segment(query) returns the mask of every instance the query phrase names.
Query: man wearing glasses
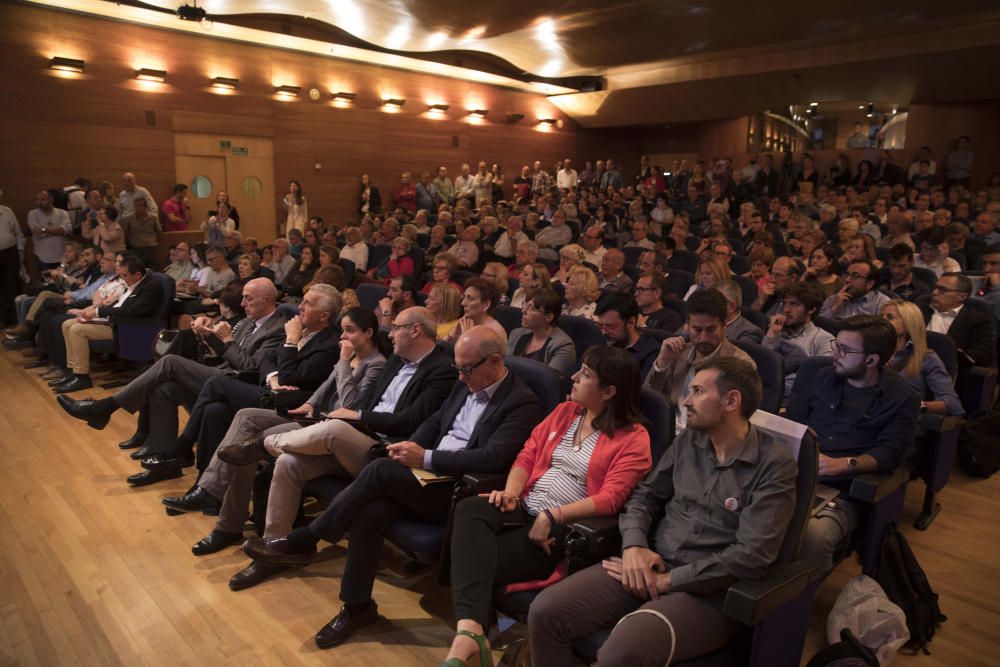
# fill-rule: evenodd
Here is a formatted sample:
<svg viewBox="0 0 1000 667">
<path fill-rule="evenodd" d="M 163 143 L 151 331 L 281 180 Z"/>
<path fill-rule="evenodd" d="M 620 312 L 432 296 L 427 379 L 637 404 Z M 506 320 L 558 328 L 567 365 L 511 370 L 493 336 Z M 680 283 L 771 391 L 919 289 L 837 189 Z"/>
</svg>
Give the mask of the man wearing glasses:
<svg viewBox="0 0 1000 667">
<path fill-rule="evenodd" d="M 599 301 L 595 310 L 596 321 L 608 345 L 625 349 L 633 355 L 640 367 L 641 377 L 646 377 L 660 349 L 658 341 L 637 329 L 639 310 L 637 303 L 632 297 L 621 293 L 613 293 L 604 297 Z"/>
<path fill-rule="evenodd" d="M 993 336 L 993 324 L 989 316 L 966 306 L 967 301 L 971 294 L 973 286 L 970 278 L 960 273 L 950 272 L 942 275 L 932 290 L 930 306 L 924 312 L 928 331 L 947 335 L 955 341 L 960 366 L 994 366 L 996 361 L 996 348 Z"/>
<path fill-rule="evenodd" d="M 681 316 L 676 312 L 664 307 L 662 300 L 666 283 L 664 277 L 655 273 L 639 276 L 635 289 L 635 298 L 640 311 L 638 319 L 638 326 L 656 329 L 673 333 L 684 325 Z"/>
<path fill-rule="evenodd" d="M 788 257 L 779 257 L 773 264 L 768 281 L 758 291 L 757 296 L 751 305 L 751 308 L 759 311 L 769 318 L 782 313 L 783 309 L 783 296 L 786 289 L 800 279 L 801 273 L 800 266 L 796 260 Z"/>
<path fill-rule="evenodd" d="M 243 547 L 248 555 L 272 567 L 285 568 L 290 564 L 306 564 L 315 558 L 318 541 L 339 542 L 349 529 L 350 537 L 340 596 L 344 606 L 332 620 L 318 632 L 314 640 L 320 648 L 330 648 L 346 640 L 359 629 L 378 620 L 377 606 L 371 596 L 384 537 L 394 522 L 406 519 L 445 525 L 451 504 L 454 482 L 468 472 L 502 473 L 509 469 L 526 439 L 541 419 L 541 409 L 533 392 L 504 367 L 505 341 L 494 330 L 480 325 L 464 333 L 456 343 L 454 368 L 459 378 L 446 399 L 435 401 L 439 408 L 419 425 L 406 441 L 388 445 L 388 456 L 369 463 L 346 489 L 337 495 L 323 513 L 308 526 L 267 538 L 249 540 Z M 422 485 L 413 473 L 414 468 L 431 471 L 448 479 Z"/>
<path fill-rule="evenodd" d="M 876 315 L 859 315 L 842 320 L 840 330 L 832 344 L 833 364 L 816 372 L 806 390 L 792 392 L 785 417 L 810 427 L 816 433 L 820 449 L 819 472 L 823 483 L 845 492 L 855 475 L 868 472 L 891 473 L 901 464 L 915 434 L 921 398 L 898 373 L 886 367 L 896 348 L 896 332 L 887 321 Z M 812 560 L 829 572 L 842 554 L 851 534 L 859 526 L 861 509 L 840 494 L 810 520 L 803 546 L 803 556 Z"/>
<path fill-rule="evenodd" d="M 866 260 L 860 260 L 851 263 L 848 267 L 843 288 L 826 299 L 820 311 L 820 316 L 837 319 L 844 319 L 857 315 L 879 315 L 883 306 L 891 299 L 884 294 L 874 290 L 878 272 L 872 263 Z"/>
</svg>

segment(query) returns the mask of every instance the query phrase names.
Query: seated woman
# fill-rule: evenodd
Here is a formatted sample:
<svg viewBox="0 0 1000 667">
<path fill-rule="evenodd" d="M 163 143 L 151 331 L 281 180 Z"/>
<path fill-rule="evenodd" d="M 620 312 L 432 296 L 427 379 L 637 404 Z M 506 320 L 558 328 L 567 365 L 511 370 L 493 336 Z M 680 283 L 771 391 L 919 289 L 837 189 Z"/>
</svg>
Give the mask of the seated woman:
<svg viewBox="0 0 1000 667">
<path fill-rule="evenodd" d="M 434 257 L 431 266 L 431 280 L 427 282 L 420 291 L 423 294 L 428 295 L 434 286 L 440 284 L 445 284 L 450 285 L 459 290 L 463 287 L 457 282 L 452 279 L 452 275 L 458 268 L 458 262 L 454 255 L 447 251 L 437 253 Z"/>
<path fill-rule="evenodd" d="M 461 314 L 461 305 L 462 293 L 458 287 L 448 283 L 434 283 L 427 297 L 425 306 L 437 322 L 437 331 L 436 336 L 438 340 L 444 340 L 455 327 Z"/>
<path fill-rule="evenodd" d="M 595 274 L 589 269 L 583 266 L 577 266 L 570 270 L 570 275 L 565 287 L 565 300 L 562 310 L 562 315 L 585 317 L 596 321 L 596 302 L 600 295 L 599 283 Z"/>
<path fill-rule="evenodd" d="M 857 236 L 860 230 L 860 225 L 859 221 L 853 218 L 844 218 L 838 223 L 837 240 L 836 244 L 839 248 L 841 253 L 847 253 L 851 240 Z"/>
<path fill-rule="evenodd" d="M 287 296 L 299 299 L 303 296 L 305 285 L 310 282 L 319 266 L 320 252 L 316 245 L 304 244 L 301 249 L 299 258 L 286 277 L 282 285 L 282 289 Z"/>
<path fill-rule="evenodd" d="M 305 285 L 303 292 L 305 292 L 315 284 L 325 284 L 333 286 L 340 292 L 342 299 L 342 312 L 352 308 L 359 307 L 360 303 L 355 290 L 346 287 L 344 272 L 342 268 L 337 264 L 327 266 L 319 266 L 315 272 L 311 281 Z"/>
<path fill-rule="evenodd" d="M 337 265 L 340 257 L 340 251 L 335 245 L 324 245 L 319 248 L 319 256 L 318 267 L 320 268 L 328 266 Z"/>
<path fill-rule="evenodd" d="M 524 265 L 518 275 L 519 287 L 515 291 L 511 300 L 511 306 L 524 309 L 536 292 L 545 289 L 551 289 L 548 269 L 544 264 L 537 262 Z"/>
<path fill-rule="evenodd" d="M 696 282 L 692 285 L 682 299 L 685 301 L 696 291 L 714 286 L 718 283 L 732 278 L 732 273 L 728 264 L 719 258 L 713 256 L 704 258 L 700 262 Z"/>
<path fill-rule="evenodd" d="M 763 291 L 765 286 L 771 282 L 770 272 L 775 260 L 775 253 L 770 247 L 756 247 L 749 255 L 750 270 L 745 276 L 753 279 L 757 285 L 758 291 Z"/>
<path fill-rule="evenodd" d="M 639 408 L 640 377 L 638 364 L 629 352 L 618 348 L 599 346 L 586 351 L 581 369 L 574 375 L 570 401 L 561 404 L 534 430 L 511 469 L 504 490 L 461 501 L 455 508 L 452 548 L 451 584 L 458 629 L 445 664 L 456 667 L 478 652 L 483 664 L 491 664 L 485 635 L 494 588 L 501 585 L 555 577 L 554 571 L 564 558 L 562 541 L 567 523 L 587 517 L 615 515 L 652 464 L 649 440 Z"/>
<path fill-rule="evenodd" d="M 815 248 L 810 255 L 808 266 L 802 280 L 818 284 L 822 290 L 825 299 L 839 291 L 843 285 L 843 281 L 839 273 L 839 268 L 837 258 L 839 253 L 836 245 L 828 244 L 823 246 Z"/>
<path fill-rule="evenodd" d="M 559 269 L 551 278 L 551 283 L 559 283 L 566 285 L 568 281 L 570 272 L 574 267 L 582 265 L 584 257 L 584 249 L 577 244 L 569 244 L 562 247 L 559 252 Z"/>
<path fill-rule="evenodd" d="M 486 326 L 498 332 L 506 345 L 507 333 L 503 326 L 489 314 L 498 302 L 498 294 L 495 284 L 480 277 L 475 277 L 468 280 L 465 285 L 461 302 L 463 314 L 444 340 L 454 344 L 463 333 L 475 326 Z"/>
<path fill-rule="evenodd" d="M 413 259 L 409 255 L 411 244 L 406 238 L 397 237 L 392 243 L 390 255 L 385 259 L 381 265 L 368 271 L 370 276 L 379 280 L 387 287 L 393 278 L 403 275 L 415 275 L 415 267 Z"/>
<path fill-rule="evenodd" d="M 939 356 L 927 347 L 925 322 L 920 308 L 911 302 L 900 300 L 893 300 L 882 307 L 882 316 L 895 328 L 897 335 L 897 349 L 888 366 L 900 373 L 922 398 L 922 406 L 927 412 L 954 416 L 965 414 L 952 380 Z"/>
<path fill-rule="evenodd" d="M 498 305 L 509 305 L 510 301 L 508 296 L 509 286 L 509 276 L 508 269 L 502 264 L 498 262 L 489 262 L 484 265 L 480 276 L 491 282 L 493 282 L 497 290 L 498 298 Z"/>
<path fill-rule="evenodd" d="M 257 253 L 241 254 L 237 259 L 237 282 L 242 286 L 246 285 L 249 281 L 259 277 L 260 262 Z"/>
<path fill-rule="evenodd" d="M 850 264 L 856 261 L 869 261 L 878 269 L 882 268 L 883 262 L 876 257 L 876 245 L 874 239 L 870 236 L 866 234 L 858 234 L 851 239 L 848 243 L 846 251 L 842 254 L 838 261 L 839 265 L 842 270 L 846 269 Z"/>
<path fill-rule="evenodd" d="M 508 356 L 520 356 L 536 360 L 549 365 L 563 375 L 570 375 L 576 365 L 576 348 L 569 336 L 557 326 L 561 310 L 561 298 L 550 287 L 536 289 L 522 308 L 522 326 L 513 330 L 508 341 L 507 352 Z"/>
</svg>

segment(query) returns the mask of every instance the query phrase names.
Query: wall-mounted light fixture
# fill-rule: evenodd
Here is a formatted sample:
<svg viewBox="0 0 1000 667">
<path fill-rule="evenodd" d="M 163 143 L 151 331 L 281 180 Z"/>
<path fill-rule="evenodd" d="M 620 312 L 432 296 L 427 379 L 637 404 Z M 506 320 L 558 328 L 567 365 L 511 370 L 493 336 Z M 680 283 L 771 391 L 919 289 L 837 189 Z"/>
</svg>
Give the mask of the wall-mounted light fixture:
<svg viewBox="0 0 1000 667">
<path fill-rule="evenodd" d="M 136 78 L 145 81 L 164 82 L 168 71 L 148 68 L 141 68 L 136 70 Z"/>
<path fill-rule="evenodd" d="M 397 110 L 402 108 L 405 104 L 406 100 L 397 98 L 386 98 L 382 100 L 382 106 L 387 109 Z"/>
<path fill-rule="evenodd" d="M 475 109 L 473 110 L 468 110 L 468 115 L 473 118 L 480 119 L 485 119 L 488 115 L 489 111 L 485 109 Z"/>
<path fill-rule="evenodd" d="M 275 86 L 275 94 L 285 98 L 298 97 L 300 94 L 301 90 L 300 86 L 287 85 Z"/>
<path fill-rule="evenodd" d="M 506 116 L 506 120 L 511 123 L 516 123 L 524 119 L 525 114 L 521 113 L 508 113 Z"/>
<path fill-rule="evenodd" d="M 54 57 L 50 59 L 50 69 L 79 73 L 83 72 L 85 64 L 85 60 L 60 57 Z"/>
<path fill-rule="evenodd" d="M 557 120 L 553 118 L 540 118 L 537 123 L 548 125 L 549 127 L 553 127 L 557 124 Z"/>
<path fill-rule="evenodd" d="M 440 103 L 434 104 L 428 105 L 428 111 L 430 112 L 442 114 L 447 112 L 451 105 Z"/>
<path fill-rule="evenodd" d="M 356 98 L 356 93 L 347 92 L 341 91 L 333 94 L 333 99 L 334 103 L 341 105 L 347 105 L 353 103 Z"/>
<path fill-rule="evenodd" d="M 219 76 L 212 79 L 212 87 L 221 89 L 234 90 L 238 87 L 239 81 L 237 78 L 223 77 Z"/>
</svg>

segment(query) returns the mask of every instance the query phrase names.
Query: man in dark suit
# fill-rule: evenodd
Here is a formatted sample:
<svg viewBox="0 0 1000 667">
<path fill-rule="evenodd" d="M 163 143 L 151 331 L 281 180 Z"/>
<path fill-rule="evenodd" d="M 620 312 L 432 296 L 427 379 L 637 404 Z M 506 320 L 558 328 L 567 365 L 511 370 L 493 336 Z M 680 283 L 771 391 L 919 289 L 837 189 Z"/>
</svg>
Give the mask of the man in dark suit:
<svg viewBox="0 0 1000 667">
<path fill-rule="evenodd" d="M 381 441 L 401 440 L 409 436 L 437 410 L 453 388 L 457 375 L 450 356 L 436 346 L 436 322 L 425 308 L 414 307 L 397 314 L 390 333 L 395 353 L 389 357 L 376 385 L 360 410 L 338 409 L 329 414 L 329 419 L 299 429 L 263 432 L 245 442 L 237 442 L 219 451 L 217 458 L 234 465 L 251 465 L 270 454 L 277 457 L 268 498 L 264 537 L 282 537 L 290 532 L 300 504 L 302 488 L 308 480 L 327 475 L 356 478 L 369 464 L 371 447 Z M 236 492 L 231 484 L 222 505 L 226 513 L 220 516 L 218 527 L 192 549 L 198 555 L 208 554 L 242 540 L 242 526 L 245 518 L 246 502 L 231 502 L 228 494 Z M 237 590 L 254 585 L 273 573 L 275 569 L 253 563 L 230 580 L 230 587 Z M 241 515 L 230 516 L 228 507 Z"/>
<path fill-rule="evenodd" d="M 346 489 L 337 495 L 323 514 L 306 527 L 297 529 L 291 535 L 249 540 L 243 550 L 273 568 L 311 561 L 320 538 L 336 544 L 350 530 L 347 559 L 340 596 L 345 606 L 315 637 L 319 648 L 328 648 L 345 641 L 352 633 L 379 618 L 371 594 L 384 537 L 393 523 L 405 518 L 444 525 L 449 513 L 454 480 L 469 472 L 504 472 L 510 467 L 523 444 L 542 417 L 536 395 L 504 367 L 505 343 L 496 332 L 486 327 L 474 327 L 461 336 L 455 348 L 455 364 L 460 374 L 450 394 L 438 410 L 418 427 L 408 441 L 389 445 L 388 456 L 370 463 Z M 452 479 L 422 485 L 410 469 L 425 469 Z"/>
<path fill-rule="evenodd" d="M 284 340 L 284 318 L 276 312 L 275 298 L 278 291 L 268 279 L 255 279 L 244 285 L 242 305 L 247 316 L 234 327 L 223 321 L 213 325 L 209 318 L 198 318 L 192 330 L 223 362 L 216 366 L 209 366 L 178 355 L 167 355 L 113 396 L 98 400 L 88 399 L 76 401 L 60 395 L 59 404 L 65 411 L 96 429 L 104 429 L 114 412 L 122 407 L 131 413 L 144 409 L 149 421 L 148 434 L 143 455 L 164 452 L 175 441 L 178 430 L 177 406 L 182 405 L 191 409 L 203 384 L 211 377 L 258 371 L 265 356 Z"/>
<path fill-rule="evenodd" d="M 959 367 L 980 366 L 991 367 L 996 365 L 996 349 L 993 337 L 993 325 L 990 317 L 967 306 L 967 302 L 972 292 L 972 281 L 966 276 L 956 271 L 942 274 L 932 291 L 930 307 L 924 309 L 925 319 L 928 325 L 927 330 L 948 335 L 955 342 L 958 352 Z"/>
<path fill-rule="evenodd" d="M 617 292 L 612 292 L 600 298 L 595 310 L 596 322 L 608 345 L 624 349 L 631 353 L 638 363 L 643 377 L 648 373 L 660 349 L 660 344 L 656 338 L 638 330 L 637 325 L 640 312 L 636 301 L 633 297 Z"/>
<path fill-rule="evenodd" d="M 264 360 L 259 371 L 260 383 L 254 384 L 223 375 L 209 378 L 201 388 L 186 426 L 173 445 L 164 452 L 142 459 L 141 464 L 151 474 L 144 477 L 173 478 L 179 470 L 196 462 L 191 448 L 197 443 L 199 471 L 204 471 L 238 410 L 249 407 L 259 407 L 264 393 L 271 391 L 311 391 L 317 388 L 332 371 L 339 358 L 338 333 L 336 322 L 342 303 L 341 294 L 331 285 L 317 284 L 307 291 L 300 305 L 299 315 L 284 322 L 285 344 L 272 349 Z"/>
<path fill-rule="evenodd" d="M 145 264 L 137 257 L 129 255 L 117 263 L 116 271 L 126 284 L 126 289 L 113 306 L 87 306 L 76 318 L 64 321 L 61 329 L 66 350 L 67 366 L 70 372 L 60 381 L 52 385 L 54 391 L 59 394 L 90 388 L 92 384 L 89 374 L 90 366 L 90 340 L 114 340 L 113 324 L 119 319 L 151 317 L 166 297 L 159 282 L 147 274 Z"/>
</svg>

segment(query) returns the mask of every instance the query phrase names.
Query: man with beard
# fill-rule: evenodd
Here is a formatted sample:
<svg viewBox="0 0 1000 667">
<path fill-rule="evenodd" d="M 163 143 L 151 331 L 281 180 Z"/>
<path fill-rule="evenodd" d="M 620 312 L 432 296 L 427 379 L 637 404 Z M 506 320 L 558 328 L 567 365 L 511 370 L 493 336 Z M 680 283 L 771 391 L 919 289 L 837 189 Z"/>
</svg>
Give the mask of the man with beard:
<svg viewBox="0 0 1000 667">
<path fill-rule="evenodd" d="M 785 417 L 811 427 L 816 433 L 820 448 L 819 467 L 820 481 L 843 492 L 810 520 L 802 549 L 802 557 L 813 561 L 827 573 L 835 566 L 837 553 L 842 553 L 852 533 L 860 525 L 861 507 L 844 495 L 855 475 L 870 472 L 892 473 L 902 462 L 915 434 L 921 398 L 898 373 L 885 366 L 895 352 L 897 333 L 887 321 L 876 315 L 856 315 L 840 322 L 841 328 L 833 345 L 833 365 L 818 371 L 812 378 L 808 391 L 793 392 Z"/>
<path fill-rule="evenodd" d="M 612 293 L 599 301 L 595 310 L 596 321 L 608 345 L 625 349 L 633 355 L 639 365 L 642 378 L 646 376 L 659 349 L 656 340 L 636 328 L 640 310 L 634 298 L 621 293 Z"/>
<path fill-rule="evenodd" d="M 831 356 L 834 339 L 832 335 L 814 324 L 813 319 L 823 301 L 822 292 L 817 283 L 807 282 L 793 283 L 785 290 L 782 311 L 771 318 L 767 332 L 762 342 L 763 346 L 776 351 L 783 359 L 786 376 L 785 389 L 785 401 L 789 398 L 799 366 L 807 358 L 818 356 Z"/>
</svg>

